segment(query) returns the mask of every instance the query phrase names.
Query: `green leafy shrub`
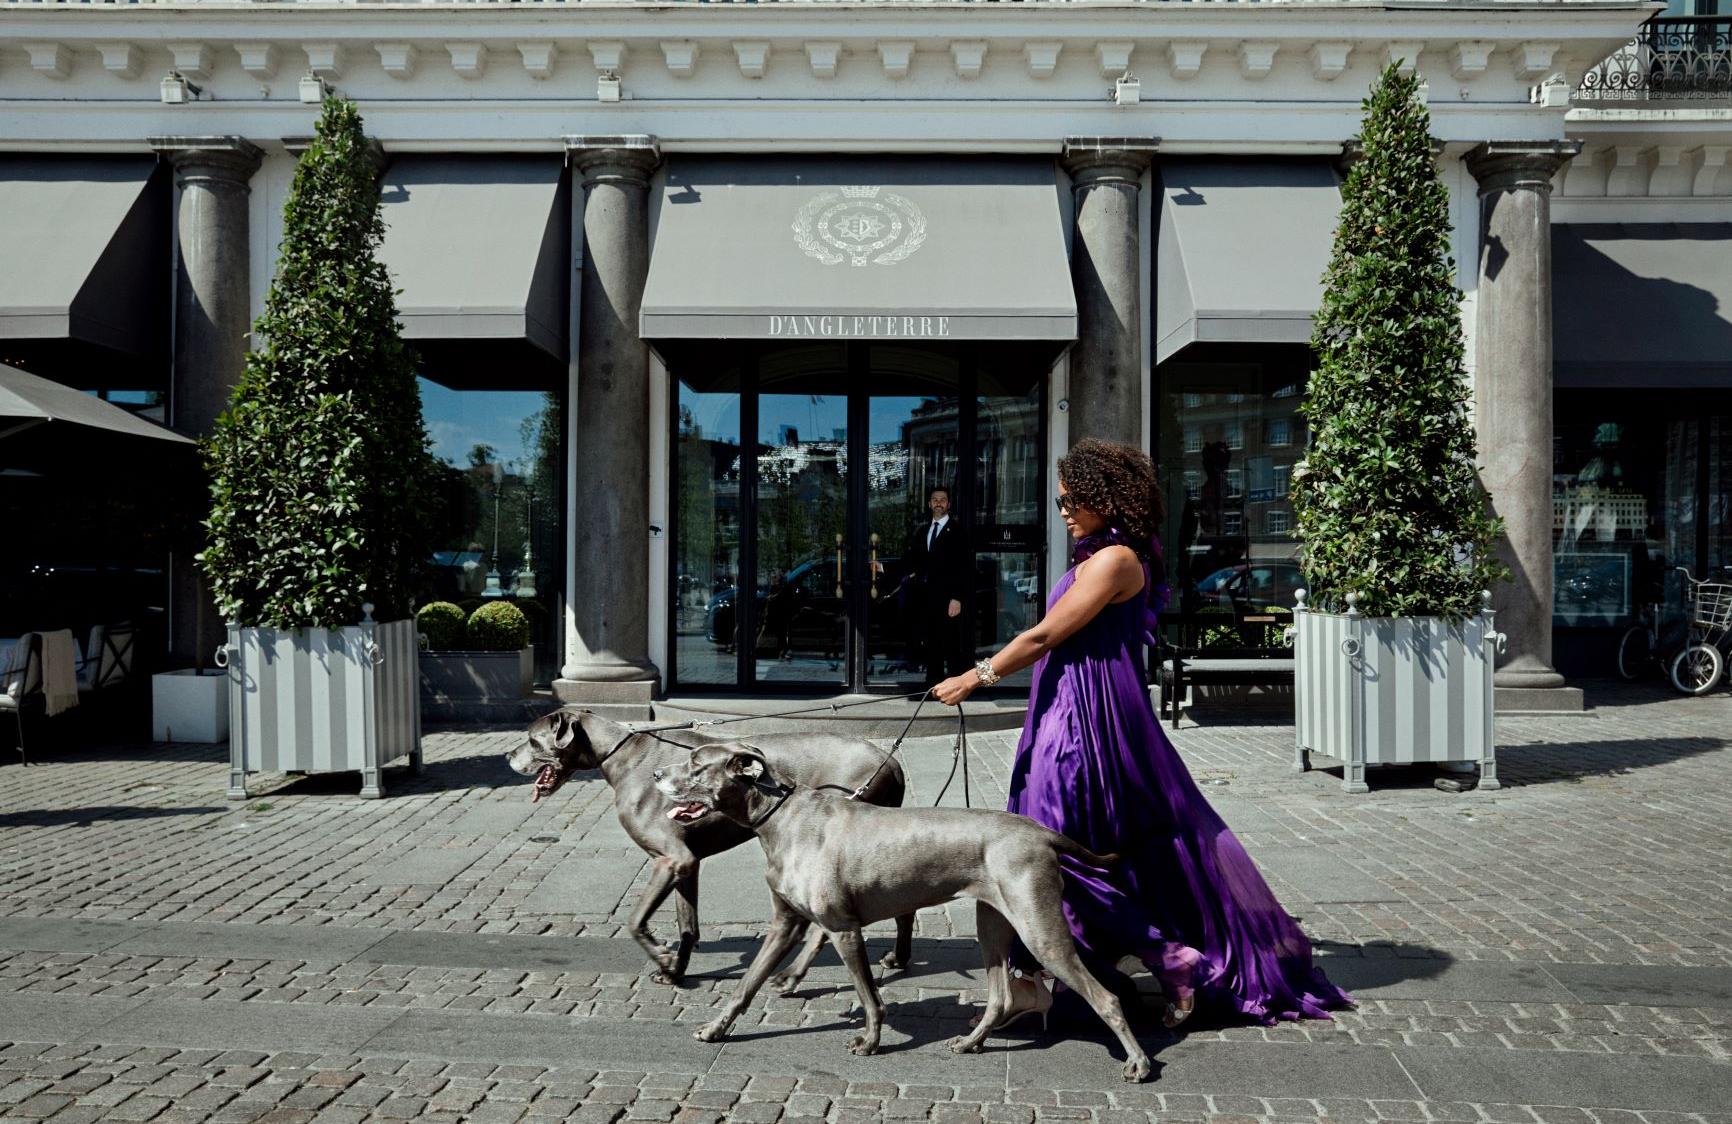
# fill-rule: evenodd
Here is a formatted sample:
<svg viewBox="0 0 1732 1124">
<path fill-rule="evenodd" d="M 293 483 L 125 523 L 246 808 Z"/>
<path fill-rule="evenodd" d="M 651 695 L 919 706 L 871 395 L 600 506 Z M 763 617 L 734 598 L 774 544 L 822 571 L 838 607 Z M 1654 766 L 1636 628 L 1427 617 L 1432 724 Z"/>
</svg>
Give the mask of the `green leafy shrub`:
<svg viewBox="0 0 1732 1124">
<path fill-rule="evenodd" d="M 529 623 L 522 611 L 509 601 L 493 601 L 478 608 L 469 618 L 467 626 L 467 641 L 470 649 L 480 651 L 518 651 L 529 642 Z"/>
<path fill-rule="evenodd" d="M 417 612 L 416 617 L 419 634 L 425 639 L 428 650 L 437 651 L 463 650 L 466 640 L 466 615 L 460 607 L 450 602 L 436 601 L 424 605 Z"/>
<path fill-rule="evenodd" d="M 437 475 L 423 423 L 412 354 L 401 341 L 391 279 L 375 255 L 384 235 L 373 155 L 354 104 L 332 97 L 325 101 L 315 138 L 298 163 L 284 211 L 285 226 L 276 276 L 255 331 L 265 347 L 250 354 L 233 398 L 203 447 L 213 496 L 201 562 L 224 620 L 279 628 L 332 627 L 361 620 L 363 603 L 373 602 L 378 621 L 407 618 L 414 579 L 430 555 L 432 482 Z"/>
<path fill-rule="evenodd" d="M 1351 165 L 1312 342 L 1318 363 L 1303 410 L 1312 423 L 1313 444 L 1292 476 L 1291 494 L 1312 607 L 1340 611 L 1349 592 L 1367 615 L 1461 617 L 1479 608 L 1479 593 L 1508 575 L 1492 547 L 1501 530 L 1477 473 L 1454 264 L 1449 253 L 1448 193 L 1436 170 L 1427 110 L 1418 97 L 1418 79 L 1389 66 L 1364 102 L 1360 158 Z"/>
</svg>

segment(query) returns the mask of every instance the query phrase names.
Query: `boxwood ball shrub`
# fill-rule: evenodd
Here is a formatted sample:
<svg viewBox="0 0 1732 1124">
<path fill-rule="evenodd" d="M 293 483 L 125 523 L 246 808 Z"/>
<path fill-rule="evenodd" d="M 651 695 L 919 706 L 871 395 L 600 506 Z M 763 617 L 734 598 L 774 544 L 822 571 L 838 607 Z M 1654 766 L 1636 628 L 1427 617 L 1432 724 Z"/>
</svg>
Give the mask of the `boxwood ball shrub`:
<svg viewBox="0 0 1732 1124">
<path fill-rule="evenodd" d="M 203 448 L 212 496 L 206 548 L 198 557 L 225 621 L 277 628 L 335 627 L 361 621 L 363 603 L 373 603 L 377 621 L 407 619 L 416 575 L 431 557 L 433 520 L 429 514 L 438 467 L 429 450 L 415 377 L 416 360 L 400 339 L 392 281 L 376 255 L 384 234 L 374 156 L 353 103 L 326 98 L 313 142 L 298 162 L 284 210 L 284 233 L 276 272 L 241 380 Z"/>
<path fill-rule="evenodd" d="M 1365 615 L 1462 617 L 1479 609 L 1481 592 L 1508 575 L 1493 546 L 1501 530 L 1478 475 L 1454 263 L 1451 259 L 1447 188 L 1438 177 L 1427 109 L 1418 96 L 1419 79 L 1390 65 L 1363 104 L 1361 154 L 1349 171 L 1312 342 L 1317 364 L 1303 408 L 1312 428 L 1312 445 L 1292 475 L 1290 490 L 1312 608 L 1342 612 L 1350 592 Z"/>
<path fill-rule="evenodd" d="M 530 630 L 528 620 L 520 609 L 508 601 L 495 601 L 481 606 L 469 617 L 467 625 L 467 643 L 471 650 L 503 652 L 521 650 L 528 642 Z"/>
<path fill-rule="evenodd" d="M 466 615 L 460 607 L 450 602 L 438 601 L 421 606 L 416 615 L 418 630 L 430 651 L 455 651 L 464 649 L 466 641 Z"/>
</svg>

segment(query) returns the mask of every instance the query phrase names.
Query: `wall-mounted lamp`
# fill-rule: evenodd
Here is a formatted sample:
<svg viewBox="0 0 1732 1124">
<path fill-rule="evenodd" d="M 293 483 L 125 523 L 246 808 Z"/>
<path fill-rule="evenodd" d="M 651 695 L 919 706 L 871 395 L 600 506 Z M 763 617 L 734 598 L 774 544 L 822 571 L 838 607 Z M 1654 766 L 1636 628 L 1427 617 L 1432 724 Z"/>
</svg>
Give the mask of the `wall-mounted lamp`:
<svg viewBox="0 0 1732 1124">
<path fill-rule="evenodd" d="M 1109 92 L 1116 105 L 1121 107 L 1135 105 L 1140 102 L 1140 80 L 1127 70 L 1115 82 L 1114 86 Z"/>
<path fill-rule="evenodd" d="M 599 70 L 597 78 L 597 93 L 598 101 L 605 103 L 616 103 L 620 101 L 622 96 L 620 75 L 616 70 Z"/>
<path fill-rule="evenodd" d="M 202 87 L 190 81 L 177 70 L 170 70 L 160 82 L 160 100 L 165 105 L 179 105 L 198 100 L 203 92 Z"/>
<path fill-rule="evenodd" d="M 299 99 L 302 103 L 320 105 L 331 90 L 322 76 L 309 72 L 299 80 L 298 89 Z"/>
</svg>

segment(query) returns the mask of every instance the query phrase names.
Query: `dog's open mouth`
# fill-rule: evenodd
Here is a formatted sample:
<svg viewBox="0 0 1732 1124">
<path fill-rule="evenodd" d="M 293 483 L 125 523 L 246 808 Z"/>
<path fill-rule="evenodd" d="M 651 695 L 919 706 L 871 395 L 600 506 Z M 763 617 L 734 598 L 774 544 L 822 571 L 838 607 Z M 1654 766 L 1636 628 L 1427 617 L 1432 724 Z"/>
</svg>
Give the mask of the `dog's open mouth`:
<svg viewBox="0 0 1732 1124">
<path fill-rule="evenodd" d="M 677 804 L 667 812 L 668 818 L 681 823 L 688 823 L 696 821 L 708 813 L 710 809 L 706 804 L 700 801 L 690 801 Z"/>
<path fill-rule="evenodd" d="M 545 796 L 549 796 L 562 785 L 564 778 L 556 764 L 549 764 L 543 766 L 537 775 L 532 787 L 532 803 L 537 802 Z"/>
</svg>

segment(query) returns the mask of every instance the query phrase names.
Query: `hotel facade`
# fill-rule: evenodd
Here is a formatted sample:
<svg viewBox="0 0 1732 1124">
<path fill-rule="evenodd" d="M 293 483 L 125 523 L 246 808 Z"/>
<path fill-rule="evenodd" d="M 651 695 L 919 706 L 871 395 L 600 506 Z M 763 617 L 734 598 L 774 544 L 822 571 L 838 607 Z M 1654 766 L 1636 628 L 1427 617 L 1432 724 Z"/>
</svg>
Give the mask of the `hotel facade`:
<svg viewBox="0 0 1732 1124">
<path fill-rule="evenodd" d="M 932 486 L 949 487 L 978 559 L 969 633 L 985 652 L 1034 620 L 1069 554 L 1052 507 L 1055 456 L 1084 435 L 1138 442 L 1156 458 L 1169 499 L 1164 538 L 1176 609 L 1238 601 L 1289 606 L 1298 580 L 1286 487 L 1304 448 L 1308 340 L 1363 95 L 1391 61 L 1421 74 L 1447 188 L 1484 477 L 1508 529 L 1514 581 L 1498 591 L 1501 707 L 1579 708 L 1573 678 L 1606 673 L 1614 637 L 1651 601 L 1684 611 L 1672 566 L 1732 565 L 1732 20 L 1702 0 L 1673 7 L 1612 0 L 1206 2 L 331 2 L 1 3 L 0 14 L 0 360 L 103 395 L 194 436 L 207 432 L 238 376 L 274 270 L 284 198 L 326 91 L 357 101 L 381 154 L 386 245 L 406 336 L 423 357 L 423 404 L 452 498 L 427 597 L 519 600 L 535 622 L 538 676 L 562 699 L 639 710 L 661 695 L 896 690 L 913 679 L 900 560 Z M 109 612 L 157 619 L 166 660 L 207 663 L 215 634 L 185 546 L 20 536 L 12 563 L 106 558 L 139 579 Z M 8 612 L 77 612 L 77 598 L 17 571 Z M 7 481 L 20 524 L 38 503 Z"/>
</svg>

